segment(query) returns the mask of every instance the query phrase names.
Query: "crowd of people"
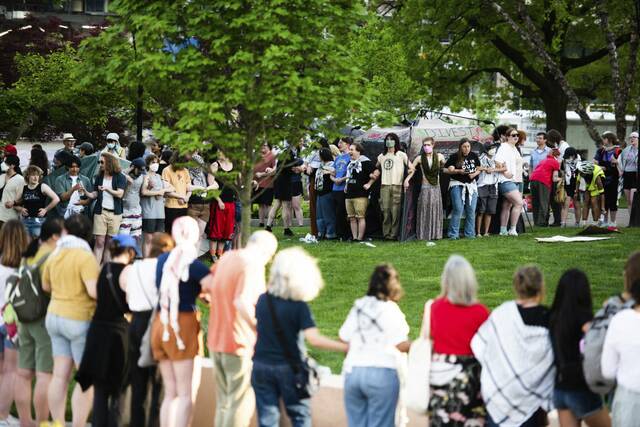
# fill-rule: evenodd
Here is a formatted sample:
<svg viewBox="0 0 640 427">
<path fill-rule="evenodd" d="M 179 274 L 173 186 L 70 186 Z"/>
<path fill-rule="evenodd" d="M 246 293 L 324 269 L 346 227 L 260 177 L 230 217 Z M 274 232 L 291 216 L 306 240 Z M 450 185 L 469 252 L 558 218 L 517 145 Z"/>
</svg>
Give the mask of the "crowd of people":
<svg viewBox="0 0 640 427">
<path fill-rule="evenodd" d="M 259 426 L 278 426 L 281 400 L 293 426 L 311 426 L 311 405 L 307 379 L 309 364 L 303 340 L 313 346 L 347 354 L 343 364 L 345 409 L 350 426 L 395 425 L 402 385 L 413 372 L 402 371 L 400 354 L 410 351 L 409 326 L 397 303 L 404 295 L 398 272 L 389 264 L 378 265 L 339 330 L 339 341 L 320 334 L 308 304 L 318 295 L 324 283 L 315 259 L 298 247 L 278 251 L 275 235 L 265 230 L 254 231 L 244 249 L 228 251 L 210 268 L 197 259 L 198 221 L 186 214 L 173 221 L 171 234 L 154 232 L 145 256 L 132 236 L 118 233 L 109 240 L 109 260 L 100 263 L 91 248 L 92 226 L 86 215 L 75 214 L 65 218 L 49 218 L 42 224 L 39 238 L 30 239 L 26 226 L 14 218 L 0 228 L 0 278 L 3 312 L 1 328 L 0 424 L 21 426 L 64 425 L 68 391 L 74 371 L 76 383 L 71 398 L 72 426 L 84 426 L 90 414 L 93 426 L 118 426 L 125 406 L 129 408 L 130 425 L 188 426 L 193 415 L 194 358 L 201 353 L 197 298 L 208 303 L 207 345 L 213 364 L 216 385 L 215 426 L 247 426 L 256 410 Z M 535 265 L 518 268 L 513 277 L 514 298 L 491 312 L 477 300 L 478 282 L 472 265 L 460 255 L 451 256 L 442 269 L 440 295 L 425 305 L 423 335 L 433 343 L 431 365 L 429 406 L 430 426 L 545 426 L 550 409 L 557 409 L 561 426 L 576 426 L 581 420 L 592 426 L 630 426 L 640 417 L 640 375 L 635 358 L 640 346 L 636 331 L 640 325 L 640 272 L 640 252 L 634 252 L 626 261 L 620 294 L 610 298 L 594 317 L 589 279 L 581 270 L 569 269 L 560 277 L 551 307 L 544 306 L 545 283 L 542 271 Z M 14 401 L 20 418 L 10 418 L 9 411 Z M 131 400 L 123 402 L 124 389 L 131 386 Z M 611 416 L 604 402 L 613 403 Z M 151 389 L 151 403 L 145 403 Z"/>
<path fill-rule="evenodd" d="M 251 234 L 245 248 L 230 251 L 240 232 L 237 223 L 240 207 L 233 189 L 215 177 L 233 170 L 233 164 L 220 151 L 212 162 L 197 153 L 182 154 L 162 149 L 157 142 L 121 147 L 118 134 L 108 133 L 106 146 L 97 153 L 89 142 L 76 146 L 73 136 L 65 133 L 64 148 L 55 153 L 52 166 L 41 146 L 34 146 L 23 179 L 15 146 L 6 145 L 2 152 L 0 220 L 0 354 L 0 425 L 64 425 L 71 377 L 76 380 L 70 403 L 73 426 L 84 426 L 91 413 L 92 426 L 120 426 L 125 388 L 131 386 L 130 425 L 188 426 L 193 415 L 192 383 L 195 357 L 201 353 L 198 298 L 210 305 L 206 341 L 216 377 L 216 425 L 247 425 L 256 411 L 260 426 L 278 426 L 281 400 L 293 426 L 311 425 L 310 395 L 305 377 L 310 369 L 301 335 L 312 346 L 344 353 L 345 407 L 350 425 L 393 425 L 403 380 L 396 367 L 399 353 L 410 351 L 409 327 L 397 303 L 403 293 L 398 274 L 390 264 L 376 267 L 364 296 L 355 302 L 335 340 L 320 334 L 308 304 L 324 285 L 316 260 L 298 247 L 277 251 L 277 241 L 271 231 L 279 209 L 289 235 L 292 218 L 302 223 L 303 175 L 309 175 L 309 195 L 318 238 L 363 240 L 365 236 L 367 206 L 372 185 L 379 179 L 384 239 L 397 239 L 401 213 L 399 200 L 410 185 L 419 187 L 417 230 L 419 239 L 431 240 L 444 237 L 440 178 L 448 174 L 452 213 L 447 236 L 459 238 L 459 222 L 464 212 L 464 238 L 484 235 L 501 195 L 500 234 L 513 235 L 522 207 L 521 171 L 524 167 L 517 147 L 525 133 L 505 126 L 502 144 L 489 144 L 478 157 L 468 140 L 460 140 L 459 151 L 445 160 L 433 138 L 424 138 L 421 153 L 411 162 L 394 133 L 385 138 L 385 149 L 374 163 L 365 155 L 363 146 L 346 137 L 322 146 L 305 159 L 295 143 L 278 156 L 267 143 L 253 174 L 255 195 L 264 229 Z M 605 303 L 608 329 L 595 367 L 583 368 L 584 349 L 594 317 L 588 278 L 579 270 L 569 270 L 560 278 L 552 307 L 543 307 L 544 279 L 537 266 L 522 267 L 514 274 L 515 299 L 491 312 L 477 301 L 477 281 L 471 264 L 455 255 L 445 264 L 441 280 L 442 293 L 425 309 L 434 356 L 430 363 L 440 374 L 432 377 L 429 408 L 431 425 L 544 425 L 548 409 L 557 408 L 562 426 L 575 426 L 580 419 L 595 427 L 612 424 L 602 396 L 593 390 L 591 377 L 618 381 L 614 392 L 606 390 L 615 425 L 625 426 L 639 416 L 640 378 L 633 362 L 640 345 L 631 331 L 640 326 L 635 300 L 640 299 L 640 253 L 633 253 L 625 265 L 623 293 Z M 536 219 L 548 218 L 548 189 L 565 184 L 566 197 L 585 198 L 585 209 L 593 211 L 593 220 L 615 221 L 615 204 L 605 200 L 620 173 L 626 181 L 638 136 L 619 154 L 613 137 L 607 134 L 594 162 L 582 162 L 571 147 L 564 147 L 560 135 L 550 131 L 540 138 L 531 179 Z M 98 165 L 95 177 L 81 175 L 82 158 L 94 155 Z M 199 257 L 202 236 L 208 237 L 210 251 Z M 220 191 L 212 200 L 206 196 L 212 188 Z M 9 416 L 14 402 L 19 418 Z M 126 171 L 121 168 L 123 158 L 129 161 Z"/>
</svg>

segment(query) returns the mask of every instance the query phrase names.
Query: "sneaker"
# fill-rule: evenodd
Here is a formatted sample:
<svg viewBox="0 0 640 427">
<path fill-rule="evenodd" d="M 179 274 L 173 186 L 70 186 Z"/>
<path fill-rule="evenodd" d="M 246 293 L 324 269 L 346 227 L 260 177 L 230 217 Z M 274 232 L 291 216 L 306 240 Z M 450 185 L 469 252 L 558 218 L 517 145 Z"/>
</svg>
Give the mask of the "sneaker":
<svg viewBox="0 0 640 427">
<path fill-rule="evenodd" d="M 508 236 L 518 236 L 518 234 L 516 230 L 514 229 L 510 229 L 508 232 Z"/>
<path fill-rule="evenodd" d="M 294 234 L 290 228 L 285 228 L 284 231 L 284 236 L 290 236 L 288 237 L 294 236 Z M 270 231 L 272 230 L 267 230 Z"/>
<path fill-rule="evenodd" d="M 272 227 L 267 225 L 266 227 L 265 225 L 265 230 L 269 232 L 272 232 Z"/>
<path fill-rule="evenodd" d="M 509 235 L 508 231 L 504 230 L 502 231 L 500 231 L 499 235 L 502 236 L 507 236 Z"/>
<path fill-rule="evenodd" d="M 609 228 L 612 228 L 617 229 L 617 224 L 614 222 L 610 222 L 608 225 Z"/>
</svg>

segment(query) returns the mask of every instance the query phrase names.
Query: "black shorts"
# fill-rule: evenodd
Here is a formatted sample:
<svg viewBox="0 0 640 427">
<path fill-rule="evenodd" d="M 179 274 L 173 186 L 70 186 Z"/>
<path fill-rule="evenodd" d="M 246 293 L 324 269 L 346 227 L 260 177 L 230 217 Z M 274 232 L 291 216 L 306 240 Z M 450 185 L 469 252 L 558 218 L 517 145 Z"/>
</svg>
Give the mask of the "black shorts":
<svg viewBox="0 0 640 427">
<path fill-rule="evenodd" d="M 618 191 L 619 179 L 616 177 L 608 177 L 605 181 L 604 188 L 605 206 L 605 210 L 616 211 L 618 210 L 617 202 L 618 196 Z"/>
<path fill-rule="evenodd" d="M 291 183 L 291 193 L 292 197 L 294 197 L 301 196 L 303 193 L 303 189 L 301 180 L 297 182 L 295 182 Z"/>
<path fill-rule="evenodd" d="M 291 192 L 292 188 L 290 180 L 281 179 L 277 179 L 274 184 L 274 199 L 282 201 L 291 201 L 292 196 Z"/>
<path fill-rule="evenodd" d="M 637 172 L 624 172 L 623 175 L 623 188 L 626 190 L 636 189 L 637 187 Z"/>
<path fill-rule="evenodd" d="M 572 177 L 569 184 L 565 184 L 565 192 L 567 197 L 573 198 L 575 197 L 576 185 L 576 178 Z"/>
<path fill-rule="evenodd" d="M 254 200 L 254 203 L 261 205 L 265 205 L 269 206 L 272 204 L 274 197 L 274 192 L 273 188 L 258 188 L 253 194 L 254 198 L 257 194 L 257 196 Z"/>
<path fill-rule="evenodd" d="M 165 232 L 165 218 L 157 219 L 146 219 L 142 218 L 142 230 L 144 233 Z"/>
<path fill-rule="evenodd" d="M 492 215 L 496 213 L 498 196 L 497 191 L 497 187 L 494 185 L 487 185 L 478 187 L 478 198 L 476 210 L 477 214 L 487 214 Z"/>
</svg>

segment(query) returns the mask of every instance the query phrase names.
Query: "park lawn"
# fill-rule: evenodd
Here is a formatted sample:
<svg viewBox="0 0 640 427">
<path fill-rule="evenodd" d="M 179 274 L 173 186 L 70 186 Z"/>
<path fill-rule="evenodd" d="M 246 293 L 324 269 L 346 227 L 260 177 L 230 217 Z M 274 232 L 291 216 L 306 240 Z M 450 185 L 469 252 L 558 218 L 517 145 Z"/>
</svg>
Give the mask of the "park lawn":
<svg viewBox="0 0 640 427">
<path fill-rule="evenodd" d="M 297 240 L 308 231 L 304 228 L 294 228 L 295 238 L 284 238 L 281 228 L 274 231 L 279 240 L 280 249 L 300 244 L 317 259 L 325 281 L 325 287 L 310 306 L 319 329 L 326 335 L 335 338 L 354 301 L 366 293 L 369 277 L 375 265 L 385 262 L 393 264 L 398 271 L 405 294 L 399 304 L 411 328 L 410 338 L 415 338 L 419 332 L 424 301 L 438 295 L 440 275 L 447 258 L 452 254 L 460 254 L 466 257 L 475 268 L 479 283 L 479 300 L 491 309 L 512 298 L 512 274 L 519 265 L 534 263 L 542 268 L 546 282 L 546 303 L 551 304 L 557 283 L 562 273 L 571 268 L 579 268 L 586 272 L 591 282 L 594 305 L 599 307 L 607 297 L 621 291 L 623 266 L 627 256 L 633 251 L 640 249 L 640 229 L 623 229 L 610 240 L 586 243 L 563 243 L 545 244 L 536 242 L 533 237 L 548 237 L 559 234 L 569 236 L 577 234 L 578 228 L 550 228 L 516 237 L 492 237 L 469 240 L 438 240 L 435 246 L 428 247 L 425 242 L 417 241 L 404 243 L 373 241 L 374 249 L 363 244 L 324 241 L 317 244 L 305 244 Z M 310 348 L 310 353 L 319 363 L 330 367 L 333 373 L 340 373 L 343 355 Z"/>
</svg>

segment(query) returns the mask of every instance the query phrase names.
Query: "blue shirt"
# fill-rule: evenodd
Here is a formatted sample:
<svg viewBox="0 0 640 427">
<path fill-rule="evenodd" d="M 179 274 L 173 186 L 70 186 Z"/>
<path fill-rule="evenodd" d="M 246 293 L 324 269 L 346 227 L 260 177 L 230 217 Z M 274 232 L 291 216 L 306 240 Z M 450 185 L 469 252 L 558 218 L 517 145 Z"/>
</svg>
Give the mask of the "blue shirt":
<svg viewBox="0 0 640 427">
<path fill-rule="evenodd" d="M 349 153 L 342 153 L 334 159 L 335 177 L 338 178 L 342 178 L 346 176 L 347 172 L 347 167 L 351 159 Z M 334 183 L 333 187 L 333 191 L 344 191 L 346 185 L 346 181 L 340 183 Z"/>
<path fill-rule="evenodd" d="M 196 258 L 189 267 L 189 279 L 185 282 L 180 280 L 179 287 L 179 295 L 180 299 L 179 304 L 179 312 L 191 312 L 196 311 L 196 299 L 201 292 L 201 288 L 200 281 L 209 274 L 209 268 Z M 160 288 L 163 268 L 168 258 L 169 253 L 163 253 L 158 258 L 156 270 L 156 285 L 159 290 Z"/>
<path fill-rule="evenodd" d="M 289 353 L 296 359 L 302 362 L 302 356 L 306 354 L 303 331 L 316 326 L 308 305 L 304 302 L 283 299 L 270 295 L 276 316 L 281 327 Z M 267 300 L 267 294 L 262 294 L 259 298 L 256 305 L 257 338 L 253 360 L 261 363 L 278 365 L 288 363 L 275 330 Z"/>
<path fill-rule="evenodd" d="M 534 171 L 537 166 L 544 160 L 545 160 L 550 153 L 552 149 L 545 145 L 543 152 L 539 148 L 535 148 L 531 153 L 530 160 L 530 173 Z"/>
</svg>

